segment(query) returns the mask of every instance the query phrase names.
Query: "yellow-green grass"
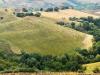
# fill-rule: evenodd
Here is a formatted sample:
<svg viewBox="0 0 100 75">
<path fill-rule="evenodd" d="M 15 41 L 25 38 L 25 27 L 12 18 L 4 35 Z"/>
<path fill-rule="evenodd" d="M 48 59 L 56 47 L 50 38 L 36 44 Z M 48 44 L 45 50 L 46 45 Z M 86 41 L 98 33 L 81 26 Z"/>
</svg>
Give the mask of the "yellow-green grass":
<svg viewBox="0 0 100 75">
<path fill-rule="evenodd" d="M 65 53 L 72 54 L 76 53 L 75 52 L 75 48 L 82 47 L 83 43 L 82 43 L 84 39 L 85 35 L 85 34 L 72 29 L 65 27 L 67 28 L 58 25 L 56 24 L 51 20 L 41 17 L 42 18 L 30 17 L 25 17 L 27 18 L 16 20 L 17 21 L 8 22 L 0 24 L 0 40 L 6 41 L 11 47 L 11 50 L 12 48 L 13 52 L 18 53 L 16 52 L 20 53 L 19 49 L 20 50 L 23 50 L 29 53 L 32 52 L 44 54 L 61 55 Z"/>
<path fill-rule="evenodd" d="M 65 21 L 69 21 L 69 18 L 72 17 L 78 17 L 76 18 L 84 17 L 91 16 L 95 18 L 98 18 L 98 16 L 91 14 L 83 12 L 76 10 L 72 9 L 69 9 L 65 10 L 61 10 L 58 12 L 42 12 L 42 16 L 50 18 L 56 20 L 60 20 L 64 19 Z"/>
<path fill-rule="evenodd" d="M 93 73 L 93 71 L 95 68 L 99 68 L 100 70 L 100 62 L 96 62 L 96 63 L 85 64 L 84 66 L 86 67 L 86 71 L 84 72 L 89 73 Z"/>
<path fill-rule="evenodd" d="M 11 13 L 6 12 L 0 9 L 0 17 L 3 17 L 3 19 L 0 19 L 0 23 L 4 23 L 14 21 L 18 19 L 19 19 L 19 18 L 15 16 Z"/>
</svg>

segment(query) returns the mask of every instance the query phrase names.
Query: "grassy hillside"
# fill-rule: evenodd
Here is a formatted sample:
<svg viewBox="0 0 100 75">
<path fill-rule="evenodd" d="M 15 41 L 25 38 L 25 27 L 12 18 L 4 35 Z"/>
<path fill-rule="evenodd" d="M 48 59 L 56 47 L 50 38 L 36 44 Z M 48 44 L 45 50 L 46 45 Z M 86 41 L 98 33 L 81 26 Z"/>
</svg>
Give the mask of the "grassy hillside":
<svg viewBox="0 0 100 75">
<path fill-rule="evenodd" d="M 85 34 L 82 33 L 69 28 L 65 28 L 61 26 L 57 25 L 51 20 L 44 18 L 40 17 L 42 18 L 31 17 L 27 17 L 23 19 L 17 19 L 16 21 L 12 21 L 0 24 L 0 38 L 1 42 L 2 40 L 6 42 L 10 45 L 10 49 L 14 51 L 16 53 L 20 53 L 20 50 L 24 50 L 28 52 L 34 52 L 43 54 L 47 54 L 60 55 L 66 53 L 72 54 L 75 53 L 74 49 L 78 47 L 82 47 L 83 43 L 82 43 L 85 37 Z"/>
<path fill-rule="evenodd" d="M 0 24 L 1 23 L 4 23 L 14 21 L 18 19 L 17 17 L 13 15 L 10 9 L 5 12 L 4 9 L 0 9 L 0 17 L 1 18 L 2 16 L 4 18 L 2 20 L 0 19 Z"/>
<path fill-rule="evenodd" d="M 99 68 L 100 70 L 100 62 L 96 62 L 98 63 L 94 63 L 83 65 L 87 67 L 85 68 L 87 68 L 85 72 L 90 73 L 92 73 L 95 68 Z"/>
<path fill-rule="evenodd" d="M 68 21 L 69 17 L 77 17 L 78 18 L 83 17 L 92 16 L 96 18 L 97 17 L 99 16 L 97 16 L 83 12 L 76 10 L 72 9 L 68 9 L 66 10 L 61 10 L 58 12 L 44 12 L 43 11 L 42 16 L 47 17 L 52 19 L 59 20 L 63 18 L 67 19 Z"/>
</svg>

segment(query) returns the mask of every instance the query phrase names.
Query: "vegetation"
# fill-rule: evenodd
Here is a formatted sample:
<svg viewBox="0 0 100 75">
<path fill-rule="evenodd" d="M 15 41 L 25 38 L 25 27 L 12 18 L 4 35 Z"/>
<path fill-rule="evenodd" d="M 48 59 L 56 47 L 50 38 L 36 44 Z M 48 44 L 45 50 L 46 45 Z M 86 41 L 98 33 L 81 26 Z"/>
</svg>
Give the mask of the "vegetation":
<svg viewBox="0 0 100 75">
<path fill-rule="evenodd" d="M 3 44 L 2 49 L 6 48 L 4 47 L 8 47 L 7 49 L 9 52 L 9 49 L 13 51 L 13 52 L 18 54 L 22 50 L 26 51 L 24 52 L 32 53 L 30 52 L 40 53 L 44 55 L 49 55 L 47 54 L 54 55 L 64 55 L 62 54 L 66 53 L 74 55 L 76 53 L 75 49 L 79 47 L 82 47 L 83 43 L 81 42 L 83 41 L 86 34 L 84 34 L 82 33 L 69 28 L 65 28 L 57 25 L 57 24 L 53 23 L 55 22 L 51 20 L 46 18 L 41 17 L 37 18 L 39 17 L 26 17 L 24 18 L 19 18 L 19 19 L 15 21 L 16 20 L 9 22 L 5 22 L 7 23 L 0 24 L 0 41 L 3 41 L 2 46 Z M 5 45 L 5 41 L 8 45 L 8 46 Z M 71 33 L 73 34 L 70 34 Z"/>
<path fill-rule="evenodd" d="M 42 14 L 38 12 L 34 13 L 36 14 L 28 12 L 25 12 L 21 13 L 16 13 L 16 16 L 19 17 L 32 16 L 40 17 L 41 15 Z"/>
<path fill-rule="evenodd" d="M 97 63 L 91 63 L 83 65 L 85 68 L 86 66 L 86 68 L 85 72 L 88 73 L 99 73 L 100 71 L 100 62 L 95 62 Z"/>
<path fill-rule="evenodd" d="M 34 14 L 30 13 L 25 13 L 24 15 L 19 13 L 20 17 L 23 17 L 25 18 L 18 18 L 14 16 L 14 20 L 12 20 L 6 21 L 5 18 L 0 21 L 0 50 L 0 72 L 29 72 L 46 71 L 57 72 L 68 71 L 83 72 L 88 69 L 87 68 L 81 65 L 91 63 L 97 62 L 100 62 L 100 31 L 100 27 L 98 23 L 100 20 L 100 19 L 95 19 L 91 17 L 85 18 L 70 18 L 71 23 L 66 23 L 62 21 L 55 24 L 54 21 L 46 18 L 40 17 L 40 16 L 39 12 L 36 16 L 38 17 L 25 17 L 23 16 L 30 16 Z M 91 47 L 89 50 L 85 49 L 83 49 L 83 43 L 84 37 L 88 34 L 84 34 L 86 33 L 90 34 L 94 35 L 95 39 L 95 42 L 92 49 Z M 97 68 L 93 70 L 94 73 L 99 72 L 99 68 Z M 66 26 L 66 28 L 58 25 L 59 24 L 65 26 Z M 78 25 L 76 25 L 76 21 Z M 85 32 L 85 33 L 81 33 L 81 32 Z"/>
<path fill-rule="evenodd" d="M 53 7 L 55 8 L 48 8 L 44 11 L 49 12 L 58 12 L 59 10 L 59 8 L 57 7 Z"/>
<path fill-rule="evenodd" d="M 81 62 L 84 64 L 96 62 L 100 62 L 100 22 L 99 24 L 100 20 L 99 18 L 94 18 L 90 16 L 89 17 L 75 18 L 77 17 L 70 18 L 71 23 L 65 23 L 64 21 L 64 25 L 60 22 L 59 24 L 63 26 L 72 28 L 79 31 L 93 35 L 95 40 L 94 39 L 95 42 L 92 49 L 91 47 L 89 50 L 83 49 L 79 49 L 79 48 L 75 50 L 78 51 L 84 61 Z M 92 71 L 96 73 L 97 72 L 99 72 L 99 69 L 97 69 L 100 68 L 100 66 L 98 66 L 98 68 L 97 68 L 93 70 Z"/>
<path fill-rule="evenodd" d="M 57 56 L 47 55 L 43 55 L 31 53 L 30 54 L 23 52 L 21 52 L 23 53 L 19 55 L 6 53 L 3 51 L 1 51 L 0 54 L 0 60 L 1 63 L 0 68 L 0 72 L 31 72 L 46 71 L 56 72 L 67 71 L 74 71 L 72 72 L 76 71 L 80 71 L 83 72 L 84 70 L 81 65 L 76 59 L 76 58 L 73 57 L 66 54 L 63 54 L 65 55 L 59 57 Z M 1 61 L 5 62 L 6 63 L 2 63 Z M 8 56 L 9 54 L 9 58 Z"/>
</svg>

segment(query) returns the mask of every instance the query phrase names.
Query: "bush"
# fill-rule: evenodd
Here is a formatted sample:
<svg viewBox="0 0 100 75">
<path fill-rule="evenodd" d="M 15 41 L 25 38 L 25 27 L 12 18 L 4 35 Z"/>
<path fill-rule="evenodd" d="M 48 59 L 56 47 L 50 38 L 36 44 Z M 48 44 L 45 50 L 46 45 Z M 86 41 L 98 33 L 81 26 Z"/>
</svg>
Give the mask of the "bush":
<svg viewBox="0 0 100 75">
<path fill-rule="evenodd" d="M 34 16 L 39 17 L 41 16 L 41 13 L 37 12 Z"/>
<path fill-rule="evenodd" d="M 64 67 L 66 71 L 74 71 L 72 72 L 77 71 L 83 67 L 75 61 L 71 61 L 67 63 L 66 64 Z"/>
<path fill-rule="evenodd" d="M 49 12 L 53 12 L 53 8 L 48 8 L 44 11 Z"/>
<path fill-rule="evenodd" d="M 33 13 L 26 13 L 25 16 L 33 16 Z"/>
<path fill-rule="evenodd" d="M 57 21 L 56 23 L 60 25 L 65 25 L 64 21 Z"/>
<path fill-rule="evenodd" d="M 100 62 L 100 55 L 96 55 L 95 60 L 95 61 Z"/>
<path fill-rule="evenodd" d="M 19 17 L 24 17 L 27 16 L 23 13 L 17 13 L 16 16 Z"/>
<path fill-rule="evenodd" d="M 22 8 L 23 13 L 24 12 L 28 12 L 29 11 L 25 8 Z"/>
<path fill-rule="evenodd" d="M 55 6 L 54 11 L 58 12 L 60 10 L 58 9 L 60 8 L 56 7 Z"/>
<path fill-rule="evenodd" d="M 5 17 L 0 17 L 1 20 L 5 19 L 3 18 Z"/>
</svg>

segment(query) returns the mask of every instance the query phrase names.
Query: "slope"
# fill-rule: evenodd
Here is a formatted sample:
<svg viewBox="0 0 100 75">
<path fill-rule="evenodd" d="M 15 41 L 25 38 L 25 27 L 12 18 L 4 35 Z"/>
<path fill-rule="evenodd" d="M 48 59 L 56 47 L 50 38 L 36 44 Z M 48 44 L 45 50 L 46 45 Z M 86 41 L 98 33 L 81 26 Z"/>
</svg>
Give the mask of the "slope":
<svg viewBox="0 0 100 75">
<path fill-rule="evenodd" d="M 61 10 L 58 12 L 44 12 L 43 11 L 42 16 L 46 17 L 57 20 L 60 20 L 64 18 L 68 20 L 70 17 L 77 17 L 78 18 L 83 17 L 92 16 L 96 18 L 97 17 L 99 16 L 97 16 L 83 12 L 76 10 L 72 9 L 68 9 L 66 10 Z"/>
<path fill-rule="evenodd" d="M 46 18 L 40 17 L 42 18 L 30 17 L 25 17 L 27 18 L 17 20 L 15 21 L 5 23 L 1 24 L 0 25 L 0 38 L 1 42 L 2 40 L 6 42 L 10 45 L 11 48 L 10 48 L 13 52 L 18 53 L 20 53 L 20 50 L 23 50 L 30 53 L 31 52 L 39 53 L 44 54 L 61 55 L 65 53 L 72 54 L 76 53 L 74 49 L 78 47 L 82 47 L 83 43 L 82 43 L 84 39 L 86 34 L 79 32 L 69 28 L 65 28 L 56 24 L 51 20 Z"/>
<path fill-rule="evenodd" d="M 93 71 L 95 68 L 99 68 L 100 70 L 100 62 L 96 62 L 98 63 L 94 63 L 83 65 L 86 67 L 86 71 L 84 72 L 89 73 L 93 73 Z"/>
<path fill-rule="evenodd" d="M 0 8 L 0 24 L 1 23 L 9 22 L 14 21 L 20 18 L 17 18 L 17 17 L 13 15 L 13 13 L 12 9 L 7 9 L 7 11 L 5 11 L 5 9 Z M 1 18 L 2 16 L 3 18 L 2 20 Z"/>
</svg>

